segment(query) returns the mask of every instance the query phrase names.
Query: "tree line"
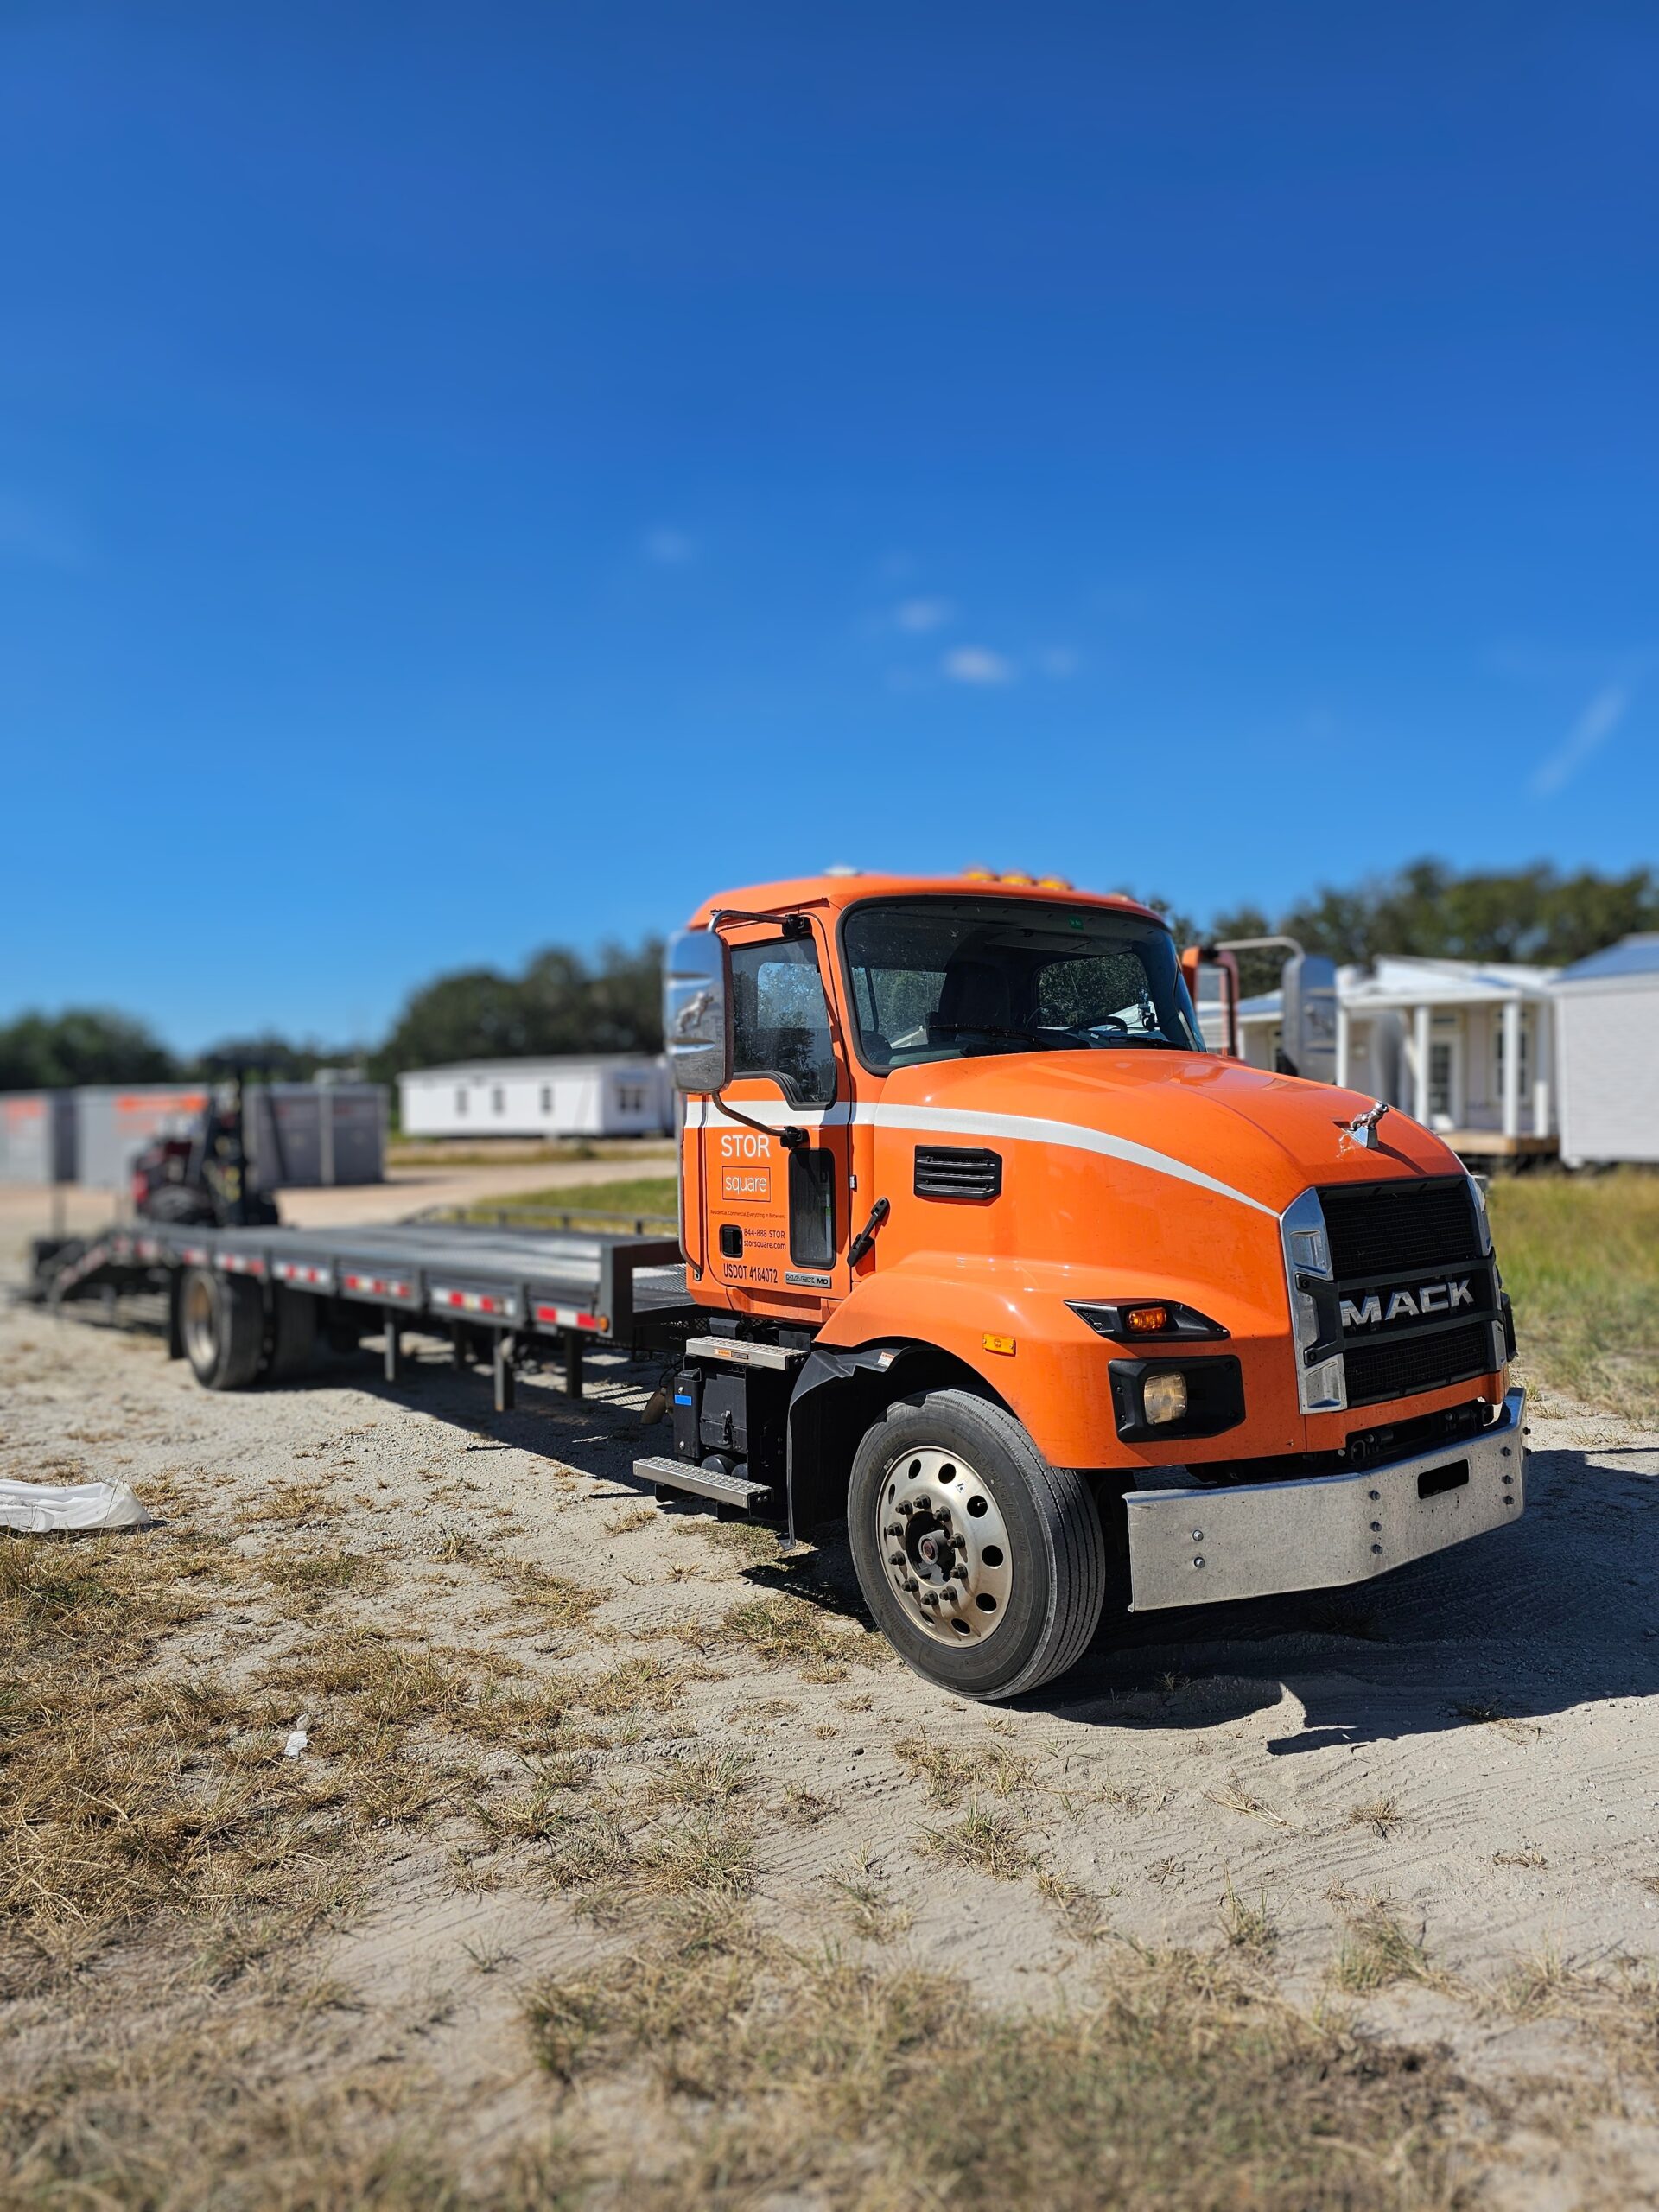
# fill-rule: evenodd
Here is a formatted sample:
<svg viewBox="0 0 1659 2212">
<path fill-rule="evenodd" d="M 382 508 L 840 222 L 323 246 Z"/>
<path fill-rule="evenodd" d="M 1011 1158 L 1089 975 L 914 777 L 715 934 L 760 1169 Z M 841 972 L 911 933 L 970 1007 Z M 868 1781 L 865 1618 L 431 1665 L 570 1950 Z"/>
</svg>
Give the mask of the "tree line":
<svg viewBox="0 0 1659 2212">
<path fill-rule="evenodd" d="M 408 1069 L 465 1060 L 660 1050 L 660 940 L 650 938 L 636 946 L 607 944 L 593 957 L 558 946 L 537 953 L 517 973 L 484 967 L 444 974 L 411 993 L 384 1042 L 365 1057 L 297 1043 L 271 1033 L 228 1039 L 194 1057 L 176 1056 L 143 1022 L 109 1009 L 74 1008 L 52 1017 L 31 1012 L 0 1028 L 0 1090 L 213 1077 L 242 1067 L 279 1080 L 308 1080 L 323 1068 L 353 1068 L 387 1082 Z M 1460 872 L 1425 859 L 1351 890 L 1324 887 L 1278 914 L 1248 905 L 1217 913 L 1207 925 L 1170 912 L 1178 943 L 1283 933 L 1342 963 L 1368 963 L 1381 954 L 1563 965 L 1633 932 L 1659 930 L 1659 874 L 1646 867 L 1613 876 L 1586 870 L 1564 875 L 1543 862 L 1519 870 Z M 1279 956 L 1245 956 L 1243 979 L 1247 992 L 1275 986 Z"/>
</svg>

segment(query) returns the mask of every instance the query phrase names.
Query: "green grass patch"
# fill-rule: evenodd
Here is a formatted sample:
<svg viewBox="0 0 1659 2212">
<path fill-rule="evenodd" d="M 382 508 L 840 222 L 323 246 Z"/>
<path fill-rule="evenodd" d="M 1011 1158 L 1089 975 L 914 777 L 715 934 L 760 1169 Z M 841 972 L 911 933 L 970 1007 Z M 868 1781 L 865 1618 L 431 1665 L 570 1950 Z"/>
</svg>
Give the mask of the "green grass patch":
<svg viewBox="0 0 1659 2212">
<path fill-rule="evenodd" d="M 580 1217 L 586 1226 L 598 1220 L 609 1226 L 629 1229 L 636 1218 L 655 1217 L 672 1221 L 677 1213 L 677 1179 L 671 1173 L 633 1177 L 582 1185 L 564 1185 L 524 1193 L 495 1201 L 483 1201 L 467 1210 L 465 1218 L 491 1222 L 504 1216 L 510 1220 L 522 1214 L 569 1214 Z"/>
<path fill-rule="evenodd" d="M 1582 1401 L 1649 1425 L 1659 1421 L 1659 1176 L 1627 1169 L 1597 1177 L 1535 1174 L 1494 1180 L 1489 1199 L 1503 1279 L 1515 1303 L 1519 1354 L 1522 1367 L 1541 1382 Z"/>
</svg>

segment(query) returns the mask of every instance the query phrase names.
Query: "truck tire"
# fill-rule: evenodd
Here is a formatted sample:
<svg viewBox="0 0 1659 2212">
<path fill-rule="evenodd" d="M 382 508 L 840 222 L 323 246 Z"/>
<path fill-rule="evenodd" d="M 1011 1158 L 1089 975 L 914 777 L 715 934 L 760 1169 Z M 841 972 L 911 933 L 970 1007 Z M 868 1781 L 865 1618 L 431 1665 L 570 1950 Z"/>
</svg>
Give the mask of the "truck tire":
<svg viewBox="0 0 1659 2212">
<path fill-rule="evenodd" d="M 1108 1560 L 1101 1519 L 1090 1488 L 1075 1471 L 1049 1467 L 1020 1424 L 1004 1408 L 965 1390 L 950 1388 L 899 1401 L 866 1433 L 855 1456 L 847 1503 L 849 1543 L 861 1587 L 878 1624 L 900 1656 L 923 1677 L 963 1697 L 985 1700 L 1012 1698 L 1065 1672 L 1085 1651 L 1098 1623 L 1105 1592 Z"/>
<path fill-rule="evenodd" d="M 212 1390 L 244 1389 L 256 1379 L 263 1357 L 264 1314 L 259 1287 L 249 1279 L 199 1267 L 187 1268 L 178 1289 L 181 1333 L 186 1356 L 199 1383 Z"/>
<path fill-rule="evenodd" d="M 280 1287 L 276 1289 L 270 1353 L 265 1370 L 266 1379 L 274 1382 L 287 1381 L 306 1371 L 312 1363 L 317 1339 L 319 1300 L 306 1294 Z"/>
</svg>

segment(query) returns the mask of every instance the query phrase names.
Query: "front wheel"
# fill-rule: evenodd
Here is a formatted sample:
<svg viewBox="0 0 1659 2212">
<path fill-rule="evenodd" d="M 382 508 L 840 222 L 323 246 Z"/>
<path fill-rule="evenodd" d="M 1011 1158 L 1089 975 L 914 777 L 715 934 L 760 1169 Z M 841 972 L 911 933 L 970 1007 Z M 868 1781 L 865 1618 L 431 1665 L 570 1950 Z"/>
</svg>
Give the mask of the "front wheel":
<svg viewBox="0 0 1659 2212">
<path fill-rule="evenodd" d="M 1020 1424 L 1005 1408 L 963 1389 L 945 1389 L 898 1402 L 865 1435 L 854 1459 L 847 1508 L 849 1541 L 861 1587 L 879 1625 L 900 1656 L 924 1677 L 959 1695 L 984 1700 L 1013 1697 L 1065 1673 L 1085 1651 L 1099 1620 L 1106 1586 L 1106 1548 L 1096 1501 L 1077 1471 L 1049 1467 Z"/>
</svg>

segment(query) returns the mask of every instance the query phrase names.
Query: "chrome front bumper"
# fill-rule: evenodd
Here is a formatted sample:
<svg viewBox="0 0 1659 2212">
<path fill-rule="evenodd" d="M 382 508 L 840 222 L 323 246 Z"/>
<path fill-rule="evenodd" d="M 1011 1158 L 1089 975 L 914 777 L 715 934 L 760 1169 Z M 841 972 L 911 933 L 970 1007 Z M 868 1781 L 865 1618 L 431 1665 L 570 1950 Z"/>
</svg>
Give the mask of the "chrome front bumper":
<svg viewBox="0 0 1659 2212">
<path fill-rule="evenodd" d="M 1509 1391 L 1498 1421 L 1467 1440 L 1361 1472 L 1226 1488 L 1134 1491 L 1127 1497 L 1133 1611 L 1340 1586 L 1361 1581 L 1517 1519 L 1524 1508 L 1523 1390 Z"/>
</svg>

